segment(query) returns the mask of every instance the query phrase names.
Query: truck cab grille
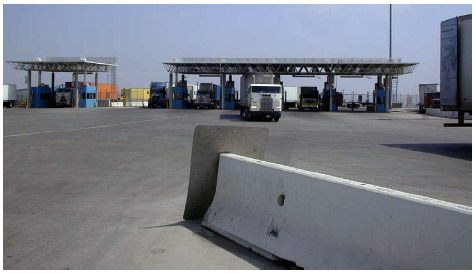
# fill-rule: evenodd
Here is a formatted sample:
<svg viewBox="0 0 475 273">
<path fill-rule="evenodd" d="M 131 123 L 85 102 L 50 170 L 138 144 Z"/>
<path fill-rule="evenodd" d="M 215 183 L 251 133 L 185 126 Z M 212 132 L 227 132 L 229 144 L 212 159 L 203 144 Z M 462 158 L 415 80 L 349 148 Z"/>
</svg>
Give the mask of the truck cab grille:
<svg viewBox="0 0 475 273">
<path fill-rule="evenodd" d="M 273 109 L 273 99 L 270 97 L 261 97 L 260 102 L 260 110 L 263 111 L 272 111 Z"/>
</svg>

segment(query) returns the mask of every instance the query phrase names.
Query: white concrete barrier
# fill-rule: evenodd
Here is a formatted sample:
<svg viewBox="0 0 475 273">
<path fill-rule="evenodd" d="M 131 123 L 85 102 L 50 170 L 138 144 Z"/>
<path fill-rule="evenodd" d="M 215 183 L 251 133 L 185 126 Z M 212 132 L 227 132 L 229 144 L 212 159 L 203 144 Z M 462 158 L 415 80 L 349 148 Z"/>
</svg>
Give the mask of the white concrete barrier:
<svg viewBox="0 0 475 273">
<path fill-rule="evenodd" d="M 213 202 L 204 216 L 203 225 L 267 257 L 295 261 L 297 265 L 309 269 L 471 269 L 472 235 L 471 207 L 464 206 L 357 182 L 231 154 L 220 154 L 216 193 Z"/>
</svg>

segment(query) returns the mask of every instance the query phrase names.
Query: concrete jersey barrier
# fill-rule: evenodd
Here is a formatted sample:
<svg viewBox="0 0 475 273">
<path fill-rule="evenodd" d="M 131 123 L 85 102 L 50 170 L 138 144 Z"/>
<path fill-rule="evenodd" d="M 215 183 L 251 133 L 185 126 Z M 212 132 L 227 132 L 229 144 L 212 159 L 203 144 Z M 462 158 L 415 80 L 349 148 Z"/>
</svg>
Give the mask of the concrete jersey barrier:
<svg viewBox="0 0 475 273">
<path fill-rule="evenodd" d="M 471 269 L 472 243 L 471 207 L 465 206 L 317 173 L 231 154 L 220 154 L 216 193 L 213 201 L 203 219 L 203 225 L 271 259 L 283 259 L 293 261 L 299 266 L 309 269 Z"/>
</svg>

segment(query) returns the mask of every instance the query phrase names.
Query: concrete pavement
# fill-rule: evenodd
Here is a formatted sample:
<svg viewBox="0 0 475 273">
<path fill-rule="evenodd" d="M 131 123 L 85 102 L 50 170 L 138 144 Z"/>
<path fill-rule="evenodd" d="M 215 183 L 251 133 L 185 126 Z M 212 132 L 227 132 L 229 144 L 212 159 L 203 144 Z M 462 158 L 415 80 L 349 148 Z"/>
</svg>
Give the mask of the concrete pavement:
<svg viewBox="0 0 475 273">
<path fill-rule="evenodd" d="M 198 221 L 182 221 L 186 197 L 193 132 L 196 125 L 262 126 L 269 128 L 269 138 L 264 159 L 273 162 L 471 206 L 471 128 L 446 128 L 442 126 L 446 119 L 421 115 L 410 112 L 382 113 L 349 113 L 285 112 L 279 122 L 249 122 L 240 120 L 239 111 L 128 108 L 66 109 L 4 109 L 4 269 L 226 269 L 287 268 L 288 264 L 274 263 L 202 227 Z"/>
</svg>

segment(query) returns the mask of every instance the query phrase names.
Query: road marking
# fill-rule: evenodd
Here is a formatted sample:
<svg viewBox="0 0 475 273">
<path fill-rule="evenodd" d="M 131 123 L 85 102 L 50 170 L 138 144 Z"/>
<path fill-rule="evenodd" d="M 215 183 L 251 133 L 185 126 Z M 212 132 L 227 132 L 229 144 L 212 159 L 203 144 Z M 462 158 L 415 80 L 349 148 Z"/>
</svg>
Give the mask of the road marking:
<svg viewBox="0 0 475 273">
<path fill-rule="evenodd" d="M 170 118 L 168 117 L 165 117 L 161 118 L 151 119 L 135 121 L 120 123 L 104 125 L 88 127 L 80 128 L 66 129 L 51 131 L 44 131 L 28 133 L 11 135 L 3 136 L 5 138 L 34 135 L 40 134 L 44 134 L 58 132 L 65 132 L 76 131 L 93 129 L 110 127 L 130 124 L 147 122 L 161 120 L 165 120 Z M 183 115 L 179 116 L 176 116 L 176 118 L 187 116 L 192 116 L 190 115 Z"/>
</svg>

